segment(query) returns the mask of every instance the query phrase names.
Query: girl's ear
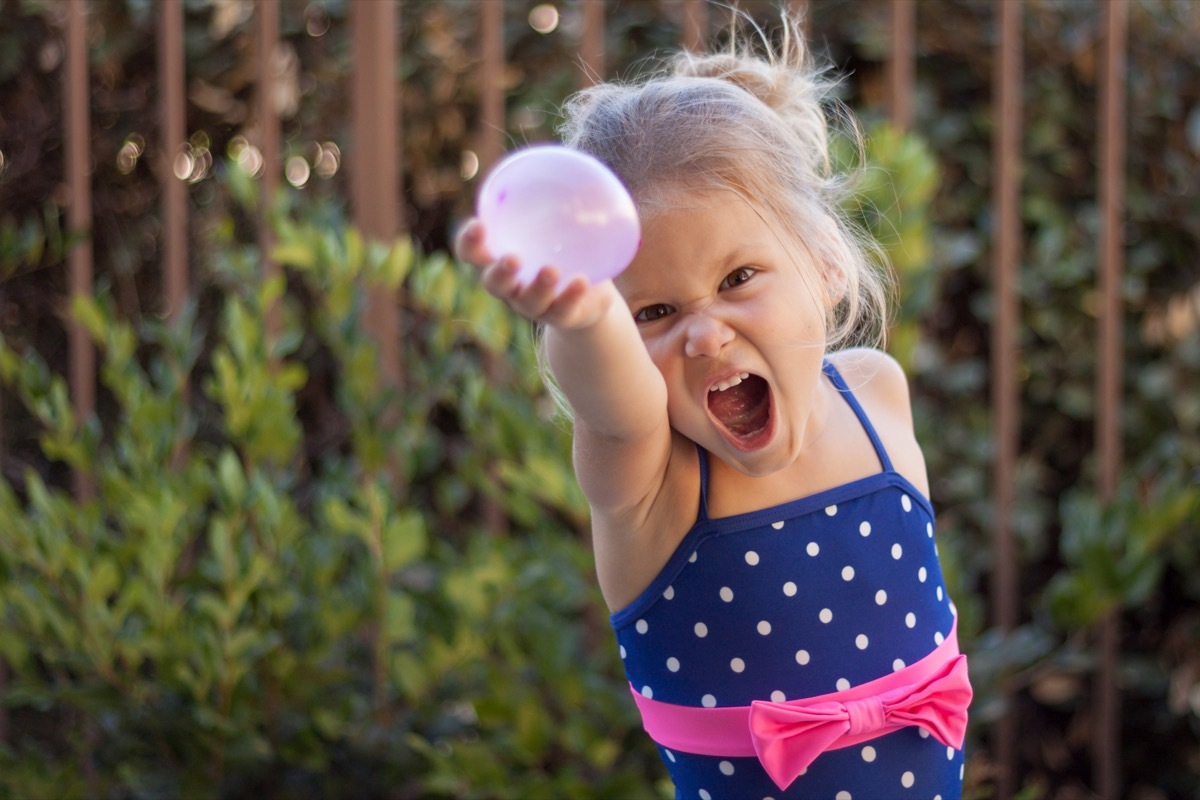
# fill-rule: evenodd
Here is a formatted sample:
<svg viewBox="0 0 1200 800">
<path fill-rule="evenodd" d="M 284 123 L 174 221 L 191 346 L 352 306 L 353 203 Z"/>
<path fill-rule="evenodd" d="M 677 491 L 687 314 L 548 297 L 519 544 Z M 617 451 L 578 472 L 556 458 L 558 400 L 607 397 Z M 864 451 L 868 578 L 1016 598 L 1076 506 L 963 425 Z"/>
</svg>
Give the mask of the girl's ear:
<svg viewBox="0 0 1200 800">
<path fill-rule="evenodd" d="M 827 263 L 822 271 L 823 282 L 826 290 L 828 308 L 832 308 L 838 305 L 845 297 L 848 286 L 848 277 L 843 267 L 835 263 Z"/>
</svg>

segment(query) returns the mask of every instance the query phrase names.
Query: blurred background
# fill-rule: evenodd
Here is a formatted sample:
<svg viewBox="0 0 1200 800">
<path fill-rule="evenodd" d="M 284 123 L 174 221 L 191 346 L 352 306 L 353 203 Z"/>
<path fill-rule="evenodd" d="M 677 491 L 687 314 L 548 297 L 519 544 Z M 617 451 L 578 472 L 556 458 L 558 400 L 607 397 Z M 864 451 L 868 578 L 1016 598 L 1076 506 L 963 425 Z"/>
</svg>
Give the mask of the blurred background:
<svg viewBox="0 0 1200 800">
<path fill-rule="evenodd" d="M 539 384 L 530 329 L 487 296 L 446 250 L 488 168 L 507 149 L 553 138 L 559 102 L 590 79 L 637 78 L 666 50 L 721 41 L 728 10 L 694 0 L 0 0 L 0 796 L 18 798 L 668 798 L 674 794 L 629 698 L 591 564 L 586 506 L 569 470 L 569 430 Z M 1180 0 L 809 0 L 796 2 L 815 52 L 844 77 L 839 92 L 869 135 L 865 155 L 839 146 L 840 165 L 861 171 L 852 211 L 882 243 L 901 281 L 900 314 L 888 347 L 908 368 L 939 521 L 939 545 L 977 692 L 968 747 L 966 798 L 1200 798 L 1200 50 L 1200 3 Z M 778 20 L 780 3 L 742 1 L 741 9 L 766 26 Z"/>
</svg>

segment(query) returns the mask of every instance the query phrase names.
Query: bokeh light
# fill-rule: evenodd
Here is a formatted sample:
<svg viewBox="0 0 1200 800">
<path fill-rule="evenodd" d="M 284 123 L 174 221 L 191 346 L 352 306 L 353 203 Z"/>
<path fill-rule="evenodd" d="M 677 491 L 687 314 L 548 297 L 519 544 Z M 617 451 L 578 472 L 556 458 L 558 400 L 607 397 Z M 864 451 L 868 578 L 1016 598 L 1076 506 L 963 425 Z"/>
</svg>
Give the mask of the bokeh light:
<svg viewBox="0 0 1200 800">
<path fill-rule="evenodd" d="M 559 22 L 559 12 L 553 4 L 545 3 L 534 7 L 529 13 L 528 22 L 534 30 L 544 35 L 551 33 L 557 29 Z"/>
<path fill-rule="evenodd" d="M 478 174 L 480 166 L 480 162 L 477 154 L 471 150 L 464 150 L 462 154 L 460 169 L 461 179 L 465 181 L 470 180 Z"/>
<path fill-rule="evenodd" d="M 314 142 L 313 147 L 314 154 L 312 160 L 313 169 L 319 178 L 328 179 L 334 176 L 340 168 L 341 156 L 340 148 L 332 141 Z"/>
<path fill-rule="evenodd" d="M 118 152 L 116 160 L 118 170 L 123 174 L 129 174 L 133 172 L 141 156 L 144 152 L 145 144 L 144 138 L 139 133 L 131 133 L 126 138 Z"/>
<path fill-rule="evenodd" d="M 287 181 L 293 186 L 297 188 L 302 188 L 307 184 L 311 176 L 311 169 L 307 160 L 302 156 L 297 155 L 287 159 L 284 170 Z"/>
</svg>

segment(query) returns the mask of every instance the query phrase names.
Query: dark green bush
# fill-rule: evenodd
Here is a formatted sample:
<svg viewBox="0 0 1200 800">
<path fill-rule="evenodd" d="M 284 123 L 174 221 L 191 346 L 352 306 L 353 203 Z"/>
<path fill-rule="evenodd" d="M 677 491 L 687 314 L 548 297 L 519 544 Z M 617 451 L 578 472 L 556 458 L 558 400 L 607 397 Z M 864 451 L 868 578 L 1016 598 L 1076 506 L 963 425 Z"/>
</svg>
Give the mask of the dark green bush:
<svg viewBox="0 0 1200 800">
<path fill-rule="evenodd" d="M 592 576 L 582 499 L 570 476 L 567 437 L 538 388 L 529 330 L 484 294 L 471 274 L 442 254 L 417 259 L 407 242 L 388 248 L 365 243 L 352 231 L 281 220 L 277 256 L 292 268 L 289 281 L 257 286 L 245 247 L 227 237 L 217 272 L 222 308 L 213 331 L 199 330 L 193 318 L 134 329 L 102 297 L 74 307 L 101 352 L 105 421 L 76 419 L 63 382 L 34 353 L 0 345 L 0 374 L 40 424 L 44 457 L 96 475 L 97 496 L 83 504 L 30 469 L 16 484 L 0 481 L 0 652 L 11 672 L 2 699 L 10 721 L 10 743 L 0 746 L 0 797 L 85 797 L 616 797 L 655 796 L 647 765 L 656 759 L 638 730 Z M 394 289 L 407 276 L 406 384 L 388 391 L 376 379 L 376 348 L 359 327 L 366 293 Z M 303 430 L 299 410 L 324 384 L 332 390 L 318 430 Z M 483 527 L 479 504 L 496 502 L 517 531 L 506 537 Z M 262 321 L 271 302 L 282 307 L 283 329 L 270 338 Z"/>
</svg>

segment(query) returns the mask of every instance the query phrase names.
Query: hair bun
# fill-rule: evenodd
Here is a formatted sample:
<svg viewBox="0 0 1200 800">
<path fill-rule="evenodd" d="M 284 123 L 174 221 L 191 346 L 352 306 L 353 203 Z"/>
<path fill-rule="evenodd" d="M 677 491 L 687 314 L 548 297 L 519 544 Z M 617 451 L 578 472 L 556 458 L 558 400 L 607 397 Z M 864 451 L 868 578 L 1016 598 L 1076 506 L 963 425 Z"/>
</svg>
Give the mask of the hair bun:
<svg viewBox="0 0 1200 800">
<path fill-rule="evenodd" d="M 793 89 L 790 71 L 780 70 L 765 61 L 750 61 L 735 53 L 722 53 L 700 56 L 689 53 L 684 53 L 679 56 L 675 66 L 675 74 L 682 77 L 698 77 L 719 79 L 741 87 L 773 109 L 780 111 L 794 101 L 790 94 Z"/>
</svg>

